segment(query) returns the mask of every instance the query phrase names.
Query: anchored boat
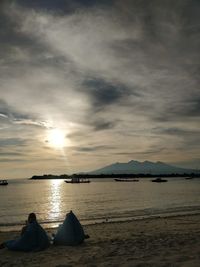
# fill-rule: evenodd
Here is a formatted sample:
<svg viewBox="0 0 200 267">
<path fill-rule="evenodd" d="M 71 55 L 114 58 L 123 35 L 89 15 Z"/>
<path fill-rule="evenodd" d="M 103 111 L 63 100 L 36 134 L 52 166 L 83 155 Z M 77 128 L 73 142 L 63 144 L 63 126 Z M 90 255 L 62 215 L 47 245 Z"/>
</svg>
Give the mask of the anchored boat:
<svg viewBox="0 0 200 267">
<path fill-rule="evenodd" d="M 6 180 L 0 180 L 0 185 L 4 186 L 2 185 L 8 185 L 8 181 Z"/>
<path fill-rule="evenodd" d="M 139 180 L 140 179 L 136 179 L 122 178 L 115 178 L 114 180 L 118 182 L 138 182 Z"/>
<path fill-rule="evenodd" d="M 169 181 L 168 180 L 160 178 L 156 178 L 156 179 L 150 181 L 160 183 L 165 182 Z"/>
<path fill-rule="evenodd" d="M 70 183 L 74 184 L 81 183 L 90 183 L 90 180 L 89 180 L 85 178 L 75 177 L 73 177 L 69 180 L 65 180 L 66 183 Z"/>
</svg>

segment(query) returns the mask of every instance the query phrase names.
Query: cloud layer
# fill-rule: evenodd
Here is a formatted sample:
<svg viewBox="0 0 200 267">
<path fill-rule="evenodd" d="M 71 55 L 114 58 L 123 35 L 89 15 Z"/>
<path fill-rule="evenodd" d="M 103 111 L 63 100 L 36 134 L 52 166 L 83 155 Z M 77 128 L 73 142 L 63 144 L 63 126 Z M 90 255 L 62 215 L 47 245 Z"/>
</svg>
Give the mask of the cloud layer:
<svg viewBox="0 0 200 267">
<path fill-rule="evenodd" d="M 0 147 L 1 163 L 6 176 L 10 176 L 10 160 L 14 169 L 17 177 L 46 172 L 66 173 L 91 170 L 116 161 L 139 160 L 160 160 L 188 167 L 199 168 L 199 132 L 200 101 L 199 78 L 199 52 L 200 42 L 199 31 L 200 23 L 199 19 L 200 3 L 194 0 L 173 1 L 169 0 L 163 1 L 128 0 L 120 1 L 69 1 L 65 0 L 53 1 L 1 1 L 0 22 L 1 26 L 0 33 L 0 82 Z M 66 133 L 67 145 L 61 152 L 48 146 L 48 130 L 55 128 L 61 129 Z M 55 163 L 52 168 L 52 159 Z"/>
</svg>

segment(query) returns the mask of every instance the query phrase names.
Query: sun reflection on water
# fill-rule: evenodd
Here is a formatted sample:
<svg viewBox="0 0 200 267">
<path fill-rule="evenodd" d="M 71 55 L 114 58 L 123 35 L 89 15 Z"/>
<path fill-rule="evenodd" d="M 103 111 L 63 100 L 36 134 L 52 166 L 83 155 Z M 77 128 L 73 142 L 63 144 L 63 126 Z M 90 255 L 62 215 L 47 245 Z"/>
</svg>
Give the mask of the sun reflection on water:
<svg viewBox="0 0 200 267">
<path fill-rule="evenodd" d="M 48 211 L 49 212 L 48 216 L 51 221 L 53 221 L 59 218 L 60 217 L 61 209 L 61 188 L 63 181 L 64 180 L 50 180 L 51 190 L 50 189 L 49 202 L 50 205 Z"/>
</svg>

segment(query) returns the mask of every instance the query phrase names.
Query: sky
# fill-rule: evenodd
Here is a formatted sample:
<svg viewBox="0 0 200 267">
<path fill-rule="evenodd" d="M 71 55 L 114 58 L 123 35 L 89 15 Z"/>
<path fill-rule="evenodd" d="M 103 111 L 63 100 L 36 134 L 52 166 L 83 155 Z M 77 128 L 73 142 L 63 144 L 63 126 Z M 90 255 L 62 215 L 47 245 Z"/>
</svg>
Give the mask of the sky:
<svg viewBox="0 0 200 267">
<path fill-rule="evenodd" d="M 25 178 L 33 175 L 73 173 L 93 170 L 115 162 L 126 162 L 131 160 L 148 161 L 161 161 L 175 165 L 190 168 L 200 169 L 200 90 L 199 86 L 200 54 L 200 0 L 194 0 L 120 0 L 95 1 L 89 0 L 11 0 L 0 2 L 0 171 L 1 178 Z"/>
</svg>

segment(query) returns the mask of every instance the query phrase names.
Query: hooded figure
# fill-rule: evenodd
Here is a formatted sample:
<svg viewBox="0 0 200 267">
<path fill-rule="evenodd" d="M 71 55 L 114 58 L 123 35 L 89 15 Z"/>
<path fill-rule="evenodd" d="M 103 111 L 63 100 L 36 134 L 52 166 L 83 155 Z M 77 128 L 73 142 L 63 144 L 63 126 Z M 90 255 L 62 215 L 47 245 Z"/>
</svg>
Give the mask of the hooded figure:
<svg viewBox="0 0 200 267">
<path fill-rule="evenodd" d="M 23 231 L 21 235 L 18 239 L 14 240 L 6 241 L 4 244 L 4 246 L 11 250 L 22 251 L 27 251 L 25 252 L 34 251 L 38 251 L 46 249 L 50 244 L 49 239 L 45 231 L 39 224 L 36 219 L 36 215 L 34 213 L 30 213 L 32 214 L 29 214 L 27 226 L 23 228 Z"/>
<path fill-rule="evenodd" d="M 80 223 L 79 221 L 72 211 L 70 211 L 66 216 L 66 217 L 62 225 L 60 225 L 54 238 L 54 244 L 57 245 L 69 245 L 73 246 L 82 243 L 87 236 L 85 236 L 83 228 Z"/>
</svg>

